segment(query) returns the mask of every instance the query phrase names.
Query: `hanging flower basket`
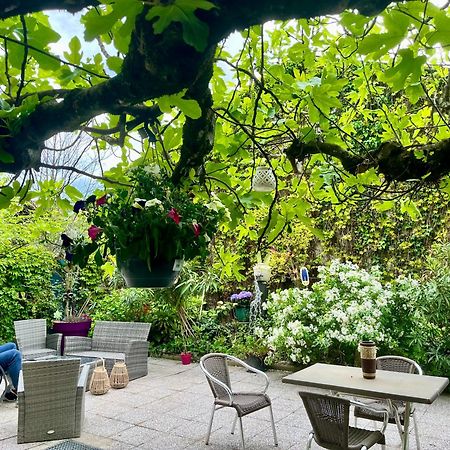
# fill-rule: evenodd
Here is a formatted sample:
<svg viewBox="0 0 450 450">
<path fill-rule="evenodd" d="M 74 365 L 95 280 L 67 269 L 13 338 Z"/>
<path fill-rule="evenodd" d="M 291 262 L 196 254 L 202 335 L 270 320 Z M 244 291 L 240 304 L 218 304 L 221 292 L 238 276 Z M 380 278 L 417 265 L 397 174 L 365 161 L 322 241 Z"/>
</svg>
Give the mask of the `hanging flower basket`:
<svg viewBox="0 0 450 450">
<path fill-rule="evenodd" d="M 132 257 L 122 260 L 117 254 L 117 261 L 118 267 L 128 287 L 143 288 L 163 288 L 173 286 L 176 282 L 183 264 L 183 260 L 177 259 L 169 261 L 161 260 L 153 260 L 150 265 L 145 261 L 141 259 Z"/>
<path fill-rule="evenodd" d="M 271 266 L 267 264 L 263 263 L 256 263 L 253 268 L 254 272 L 255 279 L 258 281 L 263 281 L 267 282 L 270 280 L 271 276 Z"/>
<path fill-rule="evenodd" d="M 121 185 L 108 191 L 98 199 L 94 194 L 83 200 L 78 200 L 74 206 L 74 212 L 82 214 L 91 224 L 87 230 L 88 240 L 85 235 L 73 238 L 65 234 L 61 235 L 66 258 L 70 265 L 85 267 L 91 255 L 98 265 L 104 264 L 108 254 L 116 255 L 116 261 L 128 287 L 159 288 L 172 286 L 177 280 L 183 260 L 190 260 L 197 257 L 205 259 L 209 253 L 209 244 L 217 228 L 222 207 L 213 202 L 205 204 L 199 199 L 195 199 L 193 193 L 173 184 L 168 174 L 160 174 L 156 167 L 138 166 L 126 172 L 129 186 Z"/>
<path fill-rule="evenodd" d="M 257 167 L 253 178 L 252 187 L 254 191 L 263 192 L 270 192 L 274 190 L 276 186 L 276 180 L 272 170 L 268 167 L 260 166 Z"/>
</svg>

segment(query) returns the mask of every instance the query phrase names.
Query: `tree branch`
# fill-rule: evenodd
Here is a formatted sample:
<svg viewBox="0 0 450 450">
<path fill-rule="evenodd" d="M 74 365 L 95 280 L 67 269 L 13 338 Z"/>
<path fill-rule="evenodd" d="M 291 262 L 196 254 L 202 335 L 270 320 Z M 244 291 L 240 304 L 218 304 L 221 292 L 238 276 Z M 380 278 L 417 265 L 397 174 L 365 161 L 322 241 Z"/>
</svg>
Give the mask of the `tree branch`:
<svg viewBox="0 0 450 450">
<path fill-rule="evenodd" d="M 96 180 L 105 181 L 109 183 L 123 186 L 127 187 L 131 187 L 131 185 L 107 178 L 107 177 L 95 175 L 82 170 L 77 168 L 73 166 L 58 165 L 54 165 L 45 163 L 40 163 L 38 168 L 47 168 L 55 170 L 65 170 L 83 175 Z"/>
<path fill-rule="evenodd" d="M 337 145 L 320 142 L 301 143 L 295 140 L 286 151 L 286 155 L 291 163 L 294 171 L 297 173 L 296 163 L 305 159 L 311 155 L 320 153 L 337 158 L 342 164 L 345 170 L 354 175 L 365 171 L 371 168 L 376 168 L 378 172 L 384 175 L 387 181 L 406 181 L 414 179 L 419 179 L 425 176 L 428 182 L 435 182 L 450 171 L 450 138 L 436 143 L 409 147 L 405 147 L 393 142 L 384 142 L 364 156 L 358 156 L 350 153 Z M 419 160 L 415 155 L 415 150 L 424 156 Z"/>
<path fill-rule="evenodd" d="M 187 174 L 190 168 L 199 168 L 205 157 L 213 148 L 214 130 L 214 115 L 211 108 L 212 98 L 208 86 L 212 73 L 212 60 L 217 43 L 237 29 L 241 30 L 274 19 L 283 20 L 310 17 L 341 12 L 347 9 L 356 9 L 365 14 L 376 14 L 385 8 L 390 2 L 386 0 L 365 1 L 361 0 L 317 0 L 313 2 L 301 0 L 212 0 L 217 7 L 207 11 L 199 9 L 196 14 L 209 29 L 208 41 L 204 52 L 199 52 L 184 41 L 182 28 L 179 23 L 172 23 L 160 34 L 154 34 L 152 25 L 145 17 L 149 7 L 145 6 L 141 14 L 137 16 L 128 51 L 122 65 L 121 74 L 87 88 L 76 88 L 59 99 L 53 99 L 39 104 L 13 132 L 6 130 L 0 138 L 0 148 L 11 155 L 15 161 L 11 163 L 0 161 L 0 171 L 15 173 L 40 166 L 41 153 L 45 140 L 60 132 L 77 130 L 91 119 L 103 113 L 117 114 L 120 109 L 127 108 L 161 96 L 175 94 L 187 88 L 187 97 L 198 100 L 203 114 L 198 120 L 187 118 L 183 130 L 183 141 L 179 162 L 173 173 L 174 181 Z M 0 0 L 0 19 L 47 9 L 63 9 L 73 12 L 98 4 L 93 0 L 83 0 L 76 2 L 72 0 Z M 23 43 L 4 35 L 4 39 L 23 45 Z M 43 51 L 30 46 L 35 51 Z"/>
<path fill-rule="evenodd" d="M 77 12 L 89 6 L 93 6 L 100 3 L 96 0 L 20 0 L 0 0 L 0 19 L 37 12 L 45 10 L 65 10 L 71 13 Z"/>
</svg>

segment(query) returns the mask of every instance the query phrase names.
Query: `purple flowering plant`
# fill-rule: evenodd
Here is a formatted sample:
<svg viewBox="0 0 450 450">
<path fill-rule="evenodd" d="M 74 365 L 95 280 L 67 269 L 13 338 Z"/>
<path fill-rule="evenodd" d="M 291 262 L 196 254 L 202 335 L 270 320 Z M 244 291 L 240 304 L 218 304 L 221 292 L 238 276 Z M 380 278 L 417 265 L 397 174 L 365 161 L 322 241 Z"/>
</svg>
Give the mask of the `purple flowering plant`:
<svg viewBox="0 0 450 450">
<path fill-rule="evenodd" d="M 235 293 L 231 295 L 230 300 L 237 303 L 242 304 L 249 304 L 250 300 L 253 296 L 252 292 L 246 291 L 240 291 L 239 293 Z"/>
</svg>

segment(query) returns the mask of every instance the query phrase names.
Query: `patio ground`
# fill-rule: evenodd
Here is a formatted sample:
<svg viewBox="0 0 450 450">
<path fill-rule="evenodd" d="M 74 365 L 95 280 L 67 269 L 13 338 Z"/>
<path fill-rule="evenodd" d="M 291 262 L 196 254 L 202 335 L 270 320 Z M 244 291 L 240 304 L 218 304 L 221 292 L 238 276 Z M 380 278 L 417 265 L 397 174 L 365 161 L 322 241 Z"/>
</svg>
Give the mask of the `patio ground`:
<svg viewBox="0 0 450 450">
<path fill-rule="evenodd" d="M 203 449 L 215 450 L 238 449 L 240 442 L 239 433 L 230 434 L 233 412 L 228 408 L 216 412 L 209 446 L 205 446 L 204 439 L 212 404 L 212 395 L 198 364 L 182 366 L 179 361 L 149 358 L 149 375 L 131 382 L 124 390 L 110 390 L 106 395 L 96 396 L 86 393 L 86 416 L 82 434 L 78 441 L 103 449 L 117 449 L 126 450 L 135 448 L 164 450 L 175 449 Z M 298 388 L 292 385 L 282 384 L 281 379 L 288 372 L 268 371 L 271 382 L 268 392 L 272 400 L 280 450 L 305 448 L 310 426 L 305 410 L 297 393 Z M 422 450 L 450 449 L 450 394 L 440 396 L 431 406 L 417 405 Z M 244 432 L 247 449 L 274 449 L 268 409 L 264 409 L 244 418 Z M 0 450 L 27 449 L 46 449 L 59 441 L 18 445 L 16 441 L 17 409 L 14 404 L 2 403 L 0 407 Z M 243 387 L 254 387 L 255 375 L 233 368 L 232 373 L 233 379 Z M 387 434 L 387 449 L 399 448 L 399 439 L 394 426 L 389 424 Z M 414 432 L 411 436 L 411 448 L 415 448 Z"/>
</svg>

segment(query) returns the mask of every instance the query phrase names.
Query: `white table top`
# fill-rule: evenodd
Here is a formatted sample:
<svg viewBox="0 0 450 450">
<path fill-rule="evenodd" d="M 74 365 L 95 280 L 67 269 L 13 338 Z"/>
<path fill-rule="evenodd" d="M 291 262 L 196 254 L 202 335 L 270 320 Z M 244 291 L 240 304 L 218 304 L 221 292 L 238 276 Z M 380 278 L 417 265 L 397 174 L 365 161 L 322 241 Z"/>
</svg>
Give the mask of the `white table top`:
<svg viewBox="0 0 450 450">
<path fill-rule="evenodd" d="M 411 402 L 431 404 L 442 392 L 449 383 L 448 378 L 431 376 L 410 374 L 383 370 L 377 370 L 375 379 L 363 379 L 361 368 L 318 363 L 287 376 L 281 380 L 285 383 L 326 389 L 374 398 L 386 398 Z"/>
</svg>

